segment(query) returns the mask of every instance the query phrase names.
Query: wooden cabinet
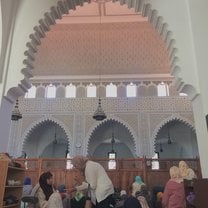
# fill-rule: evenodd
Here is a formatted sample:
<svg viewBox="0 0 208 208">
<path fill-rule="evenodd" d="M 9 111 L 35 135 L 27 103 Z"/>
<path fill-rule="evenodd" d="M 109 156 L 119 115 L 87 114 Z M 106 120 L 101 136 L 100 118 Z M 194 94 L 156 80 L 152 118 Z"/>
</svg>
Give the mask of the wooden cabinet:
<svg viewBox="0 0 208 208">
<path fill-rule="evenodd" d="M 194 192 L 193 181 L 194 180 L 188 180 L 184 179 L 184 188 L 185 192 L 186 204 L 186 208 L 195 208 L 195 206 L 194 205 L 190 205 L 187 200 L 187 196 L 191 193 L 189 192 Z"/>
<path fill-rule="evenodd" d="M 19 168 L 11 166 L 9 165 L 11 164 L 10 161 L 4 160 L 0 160 L 0 207 L 7 208 L 19 208 L 20 206 L 23 188 L 23 183 L 25 175 L 25 169 L 23 168 Z M 5 196 L 6 197 L 11 197 L 11 199 L 13 195 L 18 201 L 16 203 L 8 204 L 6 205 L 4 201 Z"/>
<path fill-rule="evenodd" d="M 194 191 L 196 195 L 195 200 L 195 204 L 196 208 L 202 208 L 207 207 L 207 201 L 208 185 L 208 178 L 204 178 L 202 179 L 195 179 L 193 185 Z"/>
<path fill-rule="evenodd" d="M 187 203 L 187 208 L 203 208 L 208 206 L 206 206 L 207 202 L 208 184 L 208 179 L 206 178 L 202 179 L 198 179 L 188 180 L 184 180 L 185 196 L 187 197 L 190 192 L 193 192 L 195 196 L 194 201 L 194 205 L 189 205 L 191 204 Z"/>
</svg>

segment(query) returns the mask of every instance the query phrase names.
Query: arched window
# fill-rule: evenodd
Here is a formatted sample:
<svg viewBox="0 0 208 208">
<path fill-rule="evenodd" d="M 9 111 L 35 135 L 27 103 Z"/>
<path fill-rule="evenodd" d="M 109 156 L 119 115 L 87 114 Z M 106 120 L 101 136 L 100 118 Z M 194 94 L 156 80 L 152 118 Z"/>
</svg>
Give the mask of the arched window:
<svg viewBox="0 0 208 208">
<path fill-rule="evenodd" d="M 51 84 L 47 86 L 46 91 L 46 96 L 44 97 L 49 98 L 55 98 L 56 96 L 56 87 L 52 84 Z"/>
<path fill-rule="evenodd" d="M 159 168 L 159 161 L 155 159 L 158 159 L 159 157 L 159 153 L 157 152 L 155 152 L 154 156 L 151 158 L 155 160 L 152 161 L 152 170 L 158 170 Z"/>
<path fill-rule="evenodd" d="M 106 86 L 106 97 L 117 97 L 117 89 L 116 85 L 115 85 L 111 83 L 110 84 Z"/>
<path fill-rule="evenodd" d="M 179 93 L 179 96 L 189 96 L 185 93 Z"/>
<path fill-rule="evenodd" d="M 70 83 L 70 84 L 66 86 L 65 91 L 65 97 L 68 98 L 75 98 L 76 96 L 76 89 L 75 85 L 74 85 Z"/>
<path fill-rule="evenodd" d="M 25 98 L 35 98 L 36 96 L 36 87 L 34 86 L 32 86 L 25 95 Z"/>
<path fill-rule="evenodd" d="M 87 86 L 87 97 L 96 97 L 96 86 L 91 83 Z"/>
<path fill-rule="evenodd" d="M 157 88 L 158 96 L 169 96 L 169 89 L 168 85 L 163 82 L 159 83 L 161 84 L 158 84 Z"/>
<path fill-rule="evenodd" d="M 114 152 L 109 152 L 108 155 L 109 160 L 108 163 L 108 168 L 109 170 L 116 169 L 116 153 Z"/>
<path fill-rule="evenodd" d="M 127 97 L 136 97 L 136 85 L 131 82 L 132 83 L 128 84 L 126 89 L 127 91 Z"/>
</svg>

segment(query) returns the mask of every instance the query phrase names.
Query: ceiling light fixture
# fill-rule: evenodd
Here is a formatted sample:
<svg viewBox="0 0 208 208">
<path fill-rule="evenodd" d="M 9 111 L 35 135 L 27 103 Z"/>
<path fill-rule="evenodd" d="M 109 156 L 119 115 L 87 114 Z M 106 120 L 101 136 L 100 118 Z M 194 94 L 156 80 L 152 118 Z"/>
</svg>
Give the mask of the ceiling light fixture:
<svg viewBox="0 0 208 208">
<path fill-rule="evenodd" d="M 168 144 L 172 144 L 172 141 L 170 135 L 170 125 L 169 123 L 167 127 L 168 131 L 168 136 L 167 134 L 168 140 Z"/>
<path fill-rule="evenodd" d="M 102 120 L 106 119 L 107 116 L 106 115 L 104 111 L 101 106 L 101 100 L 99 96 L 98 105 L 98 106 L 93 116 L 93 120 L 94 119 L 98 121 L 102 121 Z"/>
<path fill-rule="evenodd" d="M 159 144 L 160 148 L 160 152 L 163 152 L 163 149 L 161 141 Z"/>
<path fill-rule="evenodd" d="M 11 119 L 11 120 L 16 121 L 22 118 L 22 115 L 19 110 L 18 105 L 18 100 L 17 98 L 15 106 L 12 112 Z"/>
<path fill-rule="evenodd" d="M 101 83 L 100 81 L 101 71 L 100 73 L 101 68 L 100 66 L 99 68 L 99 89 L 98 94 L 99 92 L 98 106 L 96 110 L 93 115 L 93 119 L 98 120 L 96 121 L 101 121 L 105 119 L 106 119 L 107 116 L 106 115 L 103 109 L 102 108 L 101 104 L 100 91 L 100 87 Z M 99 33 L 99 57 L 100 55 L 99 60 L 101 60 L 101 12 L 100 14 L 100 18 Z M 99 65 L 101 66 L 101 64 Z"/>
<path fill-rule="evenodd" d="M 57 125 L 55 123 L 54 132 L 54 139 L 53 144 L 56 145 L 58 143 L 57 138 L 56 127 Z"/>
</svg>

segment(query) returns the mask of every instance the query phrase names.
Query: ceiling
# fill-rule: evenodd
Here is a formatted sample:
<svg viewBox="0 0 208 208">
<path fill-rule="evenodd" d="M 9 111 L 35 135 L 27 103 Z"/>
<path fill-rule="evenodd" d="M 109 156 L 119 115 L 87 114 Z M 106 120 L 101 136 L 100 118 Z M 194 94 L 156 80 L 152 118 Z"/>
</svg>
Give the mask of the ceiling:
<svg viewBox="0 0 208 208">
<path fill-rule="evenodd" d="M 135 13 L 132 9 L 128 9 L 126 5 L 120 5 L 117 3 L 108 2 L 106 3 L 95 3 L 87 4 L 82 7 L 78 7 L 76 11 L 69 11 L 69 15 L 64 15 L 62 19 L 57 21 L 57 25 L 51 26 L 51 29 L 42 40 L 37 52 L 34 67 L 34 73 L 35 77 L 42 76 L 56 76 L 75 77 L 100 75 L 113 76 L 122 75 L 127 77 L 136 75 L 155 76 L 165 74 L 169 74 L 170 68 L 168 54 L 163 41 L 152 25 L 147 20 L 147 18 L 142 17 L 139 13 Z"/>
</svg>

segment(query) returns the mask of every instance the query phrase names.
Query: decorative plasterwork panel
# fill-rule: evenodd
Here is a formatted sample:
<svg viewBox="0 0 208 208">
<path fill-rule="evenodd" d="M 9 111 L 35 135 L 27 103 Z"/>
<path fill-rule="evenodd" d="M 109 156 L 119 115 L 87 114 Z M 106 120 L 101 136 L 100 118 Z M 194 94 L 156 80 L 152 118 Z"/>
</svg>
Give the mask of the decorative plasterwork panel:
<svg viewBox="0 0 208 208">
<path fill-rule="evenodd" d="M 152 136 L 153 131 L 155 130 L 159 123 L 162 123 L 160 122 L 166 119 L 166 118 L 171 116 L 171 113 L 166 113 L 164 112 L 163 114 L 159 113 L 154 114 L 153 112 L 150 116 L 151 117 L 150 122 L 150 134 L 148 135 Z"/>
<path fill-rule="evenodd" d="M 194 123 L 191 102 L 185 97 L 168 97 L 164 98 L 156 97 L 142 97 L 138 98 L 102 98 L 102 106 L 107 115 L 107 119 L 112 119 L 117 121 L 127 127 L 135 140 L 135 154 L 140 156 L 145 155 L 151 156 L 153 151 L 153 137 L 168 118 L 173 117 L 188 123 Z M 27 135 L 27 132 L 30 132 L 30 126 L 33 124 L 32 128 L 37 122 L 44 121 L 44 117 L 49 120 L 53 119 L 56 123 L 60 123 L 70 137 L 71 150 L 70 154 L 87 154 L 88 142 L 91 134 L 100 123 L 92 119 L 92 116 L 97 107 L 97 98 L 74 98 L 76 99 L 57 98 L 53 99 L 37 98 L 35 99 L 19 99 L 19 109 L 23 115 L 21 132 L 24 132 L 24 139 Z"/>
<path fill-rule="evenodd" d="M 137 114 L 131 114 L 125 113 L 127 114 L 115 114 L 117 117 L 129 124 L 136 134 L 137 137 L 138 135 L 137 136 L 138 129 L 138 124 L 137 126 L 138 122 L 138 118 Z M 136 140 L 138 139 L 136 138 L 135 138 Z"/>
<path fill-rule="evenodd" d="M 56 119 L 61 121 L 66 125 L 70 132 L 73 137 L 73 132 L 74 134 L 73 129 L 74 119 L 74 115 L 54 115 L 54 116 Z"/>
<path fill-rule="evenodd" d="M 21 132 L 22 135 L 26 129 L 29 128 L 30 125 L 35 121 L 40 119 L 40 115 L 28 115 L 23 118 L 25 119 L 22 119 L 22 126 L 21 130 L 22 134 Z"/>
<path fill-rule="evenodd" d="M 180 115 L 189 121 L 193 123 L 190 123 L 190 124 L 193 128 L 194 124 L 194 116 L 192 112 L 188 113 L 185 113 L 181 112 Z"/>
<path fill-rule="evenodd" d="M 165 45 L 153 27 L 149 22 L 130 22 L 128 23 L 82 24 L 56 24 L 55 26 L 51 26 L 51 30 L 47 32 L 46 37 L 42 39 L 41 44 L 38 48 L 38 53 L 34 65 L 34 75 L 44 76 L 51 75 L 94 75 L 103 74 L 107 75 L 114 74 L 155 74 L 168 73 L 170 68 L 168 61 L 168 54 L 165 48 Z"/>
<path fill-rule="evenodd" d="M 89 132 L 93 125 L 94 126 L 95 126 L 99 123 L 91 117 L 93 116 L 91 115 L 86 115 L 85 118 L 85 130 L 86 134 Z M 88 139 L 87 137 L 86 139 Z"/>
<path fill-rule="evenodd" d="M 145 112 L 156 112 L 161 113 L 168 112 L 172 113 L 173 112 L 182 112 L 180 113 L 188 112 L 192 113 L 192 109 L 191 102 L 185 97 L 142 97 L 138 98 L 134 98 L 130 99 L 126 98 L 102 98 L 101 103 L 103 108 L 108 114 L 125 113 Z M 48 99 L 42 98 L 37 98 L 35 99 L 21 99 L 19 105 L 20 110 L 22 114 L 29 115 L 45 115 L 51 114 L 62 115 L 65 113 L 68 115 L 78 112 L 78 113 L 82 112 L 84 114 L 90 114 L 92 115 L 97 108 L 98 100 L 97 98 L 69 98 L 71 99 L 61 98 Z"/>
</svg>

